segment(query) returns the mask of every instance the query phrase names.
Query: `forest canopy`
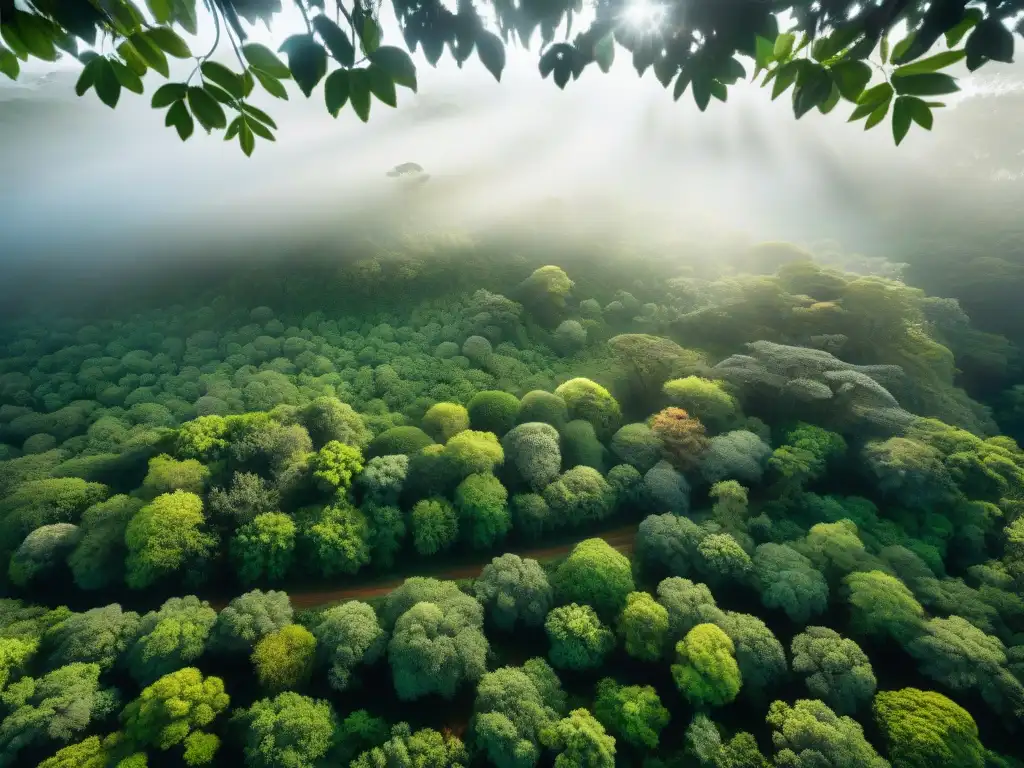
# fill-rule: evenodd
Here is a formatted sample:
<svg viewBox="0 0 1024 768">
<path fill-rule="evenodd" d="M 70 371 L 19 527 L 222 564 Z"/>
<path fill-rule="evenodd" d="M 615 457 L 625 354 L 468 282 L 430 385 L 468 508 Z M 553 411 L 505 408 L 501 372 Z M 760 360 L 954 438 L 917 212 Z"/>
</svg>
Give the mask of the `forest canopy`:
<svg viewBox="0 0 1024 768">
<path fill-rule="evenodd" d="M 248 26 L 260 21 L 273 28 L 282 0 L 205 0 L 205 15 L 194 0 L 147 0 L 144 9 L 130 0 L 79 2 L 71 0 L 6 1 L 0 4 L 0 72 L 16 80 L 23 61 L 74 57 L 83 65 L 75 90 L 80 97 L 91 91 L 105 105 L 114 109 L 125 91 L 143 95 L 150 70 L 166 80 L 152 91 L 151 104 L 184 141 L 192 137 L 196 127 L 236 140 L 244 153 L 251 156 L 257 139 L 275 141 L 276 121 L 255 99 L 289 99 L 289 81 L 308 99 L 322 82 L 322 100 L 332 117 L 348 106 L 365 123 L 374 103 L 396 107 L 398 86 L 416 91 L 417 69 L 409 54 L 419 51 L 432 67 L 447 55 L 460 65 L 474 57 L 499 81 L 505 68 L 507 45 L 537 46 L 539 75 L 563 89 L 592 65 L 607 73 L 620 50 L 641 77 L 649 70 L 676 101 L 689 89 L 698 108 L 705 111 L 712 99 L 727 101 L 729 87 L 749 78 L 770 91 L 772 100 L 790 92 L 796 120 L 815 109 L 826 114 L 843 102 L 851 109 L 850 119 L 871 128 L 888 119 L 896 145 L 901 143 L 913 124 L 929 131 L 943 97 L 959 90 L 955 77 L 943 71 L 961 61 L 973 72 L 989 61 L 1012 62 L 1016 33 L 1024 35 L 1019 0 L 978 3 L 973 0 L 825 0 L 814 3 L 790 0 L 663 0 L 563 0 L 515 3 L 501 0 L 452 4 L 437 0 L 391 0 L 402 41 L 384 40 L 379 3 L 372 0 L 296 0 L 304 29 L 281 40 L 277 51 L 248 39 Z M 196 63 L 186 81 L 172 80 L 169 58 Z M 185 38 L 201 32 L 213 27 L 214 46 L 196 51 Z M 214 58 L 219 46 L 230 49 L 229 57 Z"/>
</svg>

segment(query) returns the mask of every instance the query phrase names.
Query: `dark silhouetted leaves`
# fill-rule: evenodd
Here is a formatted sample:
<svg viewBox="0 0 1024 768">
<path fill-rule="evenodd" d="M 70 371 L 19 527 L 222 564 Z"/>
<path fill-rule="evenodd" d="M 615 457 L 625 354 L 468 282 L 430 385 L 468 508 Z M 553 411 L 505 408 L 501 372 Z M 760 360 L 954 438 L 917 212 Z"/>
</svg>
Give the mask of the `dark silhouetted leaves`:
<svg viewBox="0 0 1024 768">
<path fill-rule="evenodd" d="M 607 73 L 610 69 L 614 60 L 614 36 L 610 33 L 600 39 L 596 44 L 594 48 L 594 57 L 601 71 Z"/>
<path fill-rule="evenodd" d="M 251 69 L 252 73 L 255 78 L 268 93 L 276 98 L 284 100 L 288 100 L 288 96 L 287 91 L 282 83 L 274 77 L 258 69 Z"/>
<path fill-rule="evenodd" d="M 842 97 L 851 101 L 856 101 L 870 80 L 872 75 L 871 66 L 861 61 L 840 61 L 831 68 L 832 77 Z"/>
<path fill-rule="evenodd" d="M 169 68 L 167 59 L 165 53 L 146 37 L 141 33 L 136 33 L 130 36 L 130 41 L 135 50 L 147 65 L 165 77 L 169 77 Z"/>
<path fill-rule="evenodd" d="M 104 104 L 111 108 L 115 108 L 119 99 L 122 86 L 109 60 L 101 57 L 96 59 L 95 80 L 94 85 L 97 95 Z"/>
<path fill-rule="evenodd" d="M 368 121 L 369 117 L 371 97 L 369 73 L 364 69 L 350 70 L 349 89 L 349 98 L 354 110 L 359 118 L 364 122 Z"/>
<path fill-rule="evenodd" d="M 324 90 L 326 107 L 329 113 L 336 118 L 340 111 L 349 100 L 350 92 L 350 71 L 345 69 L 339 69 L 332 72 L 325 81 Z"/>
<path fill-rule="evenodd" d="M 99 56 L 95 56 L 87 62 L 80 75 L 76 83 L 75 92 L 79 97 L 83 96 L 86 92 L 94 86 L 98 69 L 103 66 Z"/>
<path fill-rule="evenodd" d="M 211 81 L 228 93 L 232 98 L 239 99 L 244 97 L 244 87 L 240 76 L 226 67 L 216 62 L 206 61 L 201 65 L 201 72 L 204 78 Z"/>
<path fill-rule="evenodd" d="M 355 49 L 347 34 L 331 19 L 327 15 L 319 14 L 312 21 L 313 27 L 318 32 L 334 58 L 345 67 L 353 66 L 355 58 Z"/>
<path fill-rule="evenodd" d="M 892 84 L 897 94 L 904 95 L 926 96 L 941 95 L 957 92 L 959 88 L 954 78 L 948 75 L 939 73 L 930 73 L 926 74 L 915 74 L 892 78 Z"/>
<path fill-rule="evenodd" d="M 187 87 L 185 83 L 168 83 L 157 89 L 152 98 L 151 105 L 154 108 L 164 108 L 186 97 Z"/>
<path fill-rule="evenodd" d="M 981 10 L 977 8 L 971 8 L 966 10 L 962 19 L 958 24 L 944 34 L 947 46 L 951 48 L 955 47 L 971 29 L 975 27 L 983 18 L 983 14 Z"/>
<path fill-rule="evenodd" d="M 393 107 L 397 106 L 397 98 L 394 83 L 388 74 L 381 68 L 371 64 L 367 71 L 368 80 L 371 93 L 381 101 L 389 106 Z"/>
<path fill-rule="evenodd" d="M 281 79 L 291 79 L 291 73 L 288 67 L 267 47 L 257 43 L 250 43 L 242 46 L 243 56 L 253 68 L 274 78 Z"/>
<path fill-rule="evenodd" d="M 1013 61 L 1014 42 L 1012 33 L 999 18 L 987 18 L 979 23 L 969 36 L 965 47 L 968 69 L 972 71 L 978 68 L 987 60 L 991 60 L 1009 63 Z"/>
<path fill-rule="evenodd" d="M 165 125 L 169 127 L 174 126 L 182 141 L 187 140 L 192 134 L 194 130 L 194 121 L 187 108 L 184 100 L 179 100 L 172 105 L 168 111 L 165 120 Z"/>
<path fill-rule="evenodd" d="M 827 99 L 832 91 L 833 81 L 828 71 L 820 64 L 805 60 L 798 77 L 797 86 L 794 92 L 793 108 L 795 117 L 799 119 L 810 110 Z"/>
<path fill-rule="evenodd" d="M 155 27 L 146 32 L 147 38 L 160 49 L 169 55 L 176 58 L 183 59 L 191 58 L 192 54 L 187 44 L 178 34 L 168 27 Z"/>
<path fill-rule="evenodd" d="M 196 86 L 188 87 L 187 96 L 189 106 L 196 119 L 204 129 L 208 132 L 215 128 L 221 129 L 226 127 L 227 123 L 225 114 L 222 108 L 215 98 L 204 88 Z"/>
<path fill-rule="evenodd" d="M 365 55 L 370 55 L 379 48 L 381 40 L 381 32 L 379 27 L 371 16 L 366 16 L 363 22 L 360 37 L 361 47 Z"/>
<path fill-rule="evenodd" d="M 896 145 L 899 145 L 909 130 L 911 119 L 910 110 L 906 103 L 906 97 L 901 96 L 896 98 L 893 108 L 892 125 L 893 134 Z"/>
<path fill-rule="evenodd" d="M 893 47 L 890 59 L 893 64 L 898 64 L 902 63 L 902 59 L 910 49 L 916 37 L 916 32 L 912 32 Z"/>
<path fill-rule="evenodd" d="M 137 94 L 142 94 L 144 91 L 142 80 L 124 64 L 120 61 L 112 60 L 110 63 L 117 79 L 121 86 L 126 89 Z"/>
<path fill-rule="evenodd" d="M 290 36 L 282 45 L 279 50 L 287 55 L 289 67 L 292 75 L 302 91 L 308 98 L 317 84 L 325 76 L 327 68 L 327 52 L 309 33 Z"/>
<path fill-rule="evenodd" d="M 391 46 L 381 46 L 369 58 L 373 64 L 386 72 L 390 77 L 394 84 L 406 87 L 415 92 L 417 88 L 416 69 L 408 53 L 399 48 Z"/>
<path fill-rule="evenodd" d="M 966 51 L 962 50 L 946 51 L 924 59 L 899 67 L 893 71 L 892 76 L 897 77 L 920 74 L 934 73 L 963 59 L 966 55 Z"/>
<path fill-rule="evenodd" d="M 476 34 L 476 50 L 481 62 L 490 73 L 500 82 L 506 59 L 504 47 L 501 40 L 497 35 L 482 29 Z"/>
</svg>

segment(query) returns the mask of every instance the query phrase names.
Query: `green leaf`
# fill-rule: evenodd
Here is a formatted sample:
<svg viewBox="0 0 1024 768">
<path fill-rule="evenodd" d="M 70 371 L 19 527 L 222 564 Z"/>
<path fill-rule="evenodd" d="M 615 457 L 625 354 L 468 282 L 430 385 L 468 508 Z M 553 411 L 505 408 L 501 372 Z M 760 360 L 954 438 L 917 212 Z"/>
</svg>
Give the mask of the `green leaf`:
<svg viewBox="0 0 1024 768">
<path fill-rule="evenodd" d="M 117 50 L 127 66 L 134 72 L 141 77 L 145 75 L 148 70 L 147 63 L 139 54 L 136 48 L 129 41 L 123 41 L 117 48 Z"/>
<path fill-rule="evenodd" d="M 729 58 L 725 63 L 723 69 L 717 73 L 716 78 L 725 85 L 732 85 L 738 81 L 746 78 L 746 72 L 742 64 L 734 58 Z"/>
<path fill-rule="evenodd" d="M 76 83 L 75 88 L 76 95 L 81 97 L 91 88 L 95 85 L 98 69 L 103 66 L 102 61 L 102 57 L 97 56 L 89 61 L 83 69 Z"/>
<path fill-rule="evenodd" d="M 325 81 L 324 88 L 325 99 L 327 110 L 335 119 L 349 99 L 350 93 L 350 71 L 346 69 L 338 69 L 330 73 Z"/>
<path fill-rule="evenodd" d="M 236 99 L 244 98 L 244 87 L 241 76 L 219 63 L 207 60 L 203 62 L 200 69 L 204 79 L 211 81 L 222 88 L 229 94 Z"/>
<path fill-rule="evenodd" d="M 301 34 L 292 36 L 285 40 L 280 49 L 288 56 L 289 68 L 296 82 L 307 98 L 326 73 L 327 67 L 327 51 L 309 34 Z"/>
<path fill-rule="evenodd" d="M 779 67 L 776 71 L 772 93 L 772 100 L 774 100 L 791 86 L 795 81 L 800 70 L 799 61 L 789 61 Z"/>
<path fill-rule="evenodd" d="M 364 123 L 368 121 L 370 109 L 371 96 L 369 75 L 365 69 L 350 70 L 349 87 L 349 98 L 353 108 L 357 115 Z"/>
<path fill-rule="evenodd" d="M 117 1 L 106 2 L 101 4 L 109 17 L 113 19 L 115 28 L 124 36 L 131 36 L 140 30 L 145 22 L 145 17 L 137 7 L 129 0 L 115 0 Z"/>
<path fill-rule="evenodd" d="M 705 77 L 698 77 L 692 81 L 692 91 L 695 103 L 700 111 L 704 112 L 709 104 L 711 93 L 711 80 Z"/>
<path fill-rule="evenodd" d="M 243 118 L 240 114 L 229 124 L 225 133 L 224 140 L 228 141 L 236 137 L 243 123 Z"/>
<path fill-rule="evenodd" d="M 344 67 L 352 67 L 355 59 L 355 49 L 347 34 L 334 21 L 324 14 L 320 14 L 312 19 L 313 28 L 318 32 L 334 58 Z"/>
<path fill-rule="evenodd" d="M 977 60 L 981 58 L 1007 63 L 1012 63 L 1013 59 L 1014 45 L 1013 35 L 1000 18 L 990 17 L 978 24 L 968 38 L 965 48 L 968 58 Z"/>
<path fill-rule="evenodd" d="M 822 65 L 807 61 L 798 76 L 798 81 L 793 98 L 793 108 L 796 119 L 800 119 L 803 115 L 829 98 L 833 87 L 833 82 L 829 73 Z"/>
<path fill-rule="evenodd" d="M 874 103 L 867 104 L 862 104 L 857 106 L 851 114 L 847 122 L 853 122 L 869 115 L 877 109 L 878 105 Z"/>
<path fill-rule="evenodd" d="M 247 122 L 243 121 L 238 134 L 240 146 L 243 152 L 247 157 L 251 157 L 255 147 L 255 138 L 252 130 Z"/>
<path fill-rule="evenodd" d="M 500 82 L 502 73 L 505 66 L 506 58 L 504 47 L 500 38 L 496 35 L 486 30 L 480 29 L 475 37 L 477 54 L 481 62 L 496 80 Z"/>
<path fill-rule="evenodd" d="M 122 87 L 112 66 L 110 61 L 102 57 L 95 60 L 97 62 L 94 87 L 101 102 L 113 109 L 118 102 Z"/>
<path fill-rule="evenodd" d="M 372 64 L 366 69 L 369 80 L 369 85 L 371 93 L 388 106 L 397 107 L 397 98 L 394 83 L 388 74 L 381 68 Z"/>
<path fill-rule="evenodd" d="M 271 131 L 266 126 L 259 121 L 246 119 L 245 123 L 255 135 L 270 141 L 276 141 L 276 139 Z"/>
<path fill-rule="evenodd" d="M 892 127 L 895 143 L 898 147 L 909 130 L 911 122 L 910 110 L 905 101 L 905 97 L 900 96 L 895 99 L 892 118 Z"/>
<path fill-rule="evenodd" d="M 956 92 L 960 89 L 952 76 L 940 73 L 928 73 L 926 74 L 914 74 L 893 78 L 892 83 L 897 93 L 903 95 L 930 96 L 947 94 Z"/>
<path fill-rule="evenodd" d="M 148 30 L 145 34 L 157 47 L 171 56 L 180 59 L 187 59 L 193 56 L 187 44 L 178 34 L 168 27 L 156 27 Z"/>
<path fill-rule="evenodd" d="M 167 58 L 163 51 L 147 38 L 140 33 L 135 33 L 130 36 L 130 41 L 139 55 L 148 66 L 158 72 L 166 78 L 169 76 L 169 68 Z"/>
<path fill-rule="evenodd" d="M 726 102 L 728 93 L 727 86 L 717 79 L 712 79 L 709 85 L 710 95 L 722 102 Z"/>
<path fill-rule="evenodd" d="M 933 126 L 933 116 L 928 102 L 912 96 L 901 96 L 899 98 L 904 100 L 905 107 L 909 112 L 912 120 L 926 130 L 931 130 Z"/>
<path fill-rule="evenodd" d="M 204 81 L 202 87 L 221 104 L 234 108 L 236 103 L 237 99 L 226 91 L 212 82 Z"/>
<path fill-rule="evenodd" d="M 201 87 L 193 86 L 188 88 L 187 97 L 189 106 L 196 119 L 208 133 L 214 128 L 221 129 L 226 127 L 227 123 L 225 114 L 221 106 L 213 96 L 205 89 Z"/>
<path fill-rule="evenodd" d="M 20 72 L 20 65 L 16 56 L 7 49 L 0 47 L 0 73 L 2 73 L 12 80 L 16 80 Z"/>
<path fill-rule="evenodd" d="M 247 67 L 242 73 L 240 77 L 242 84 L 244 98 L 248 98 L 252 92 L 255 86 L 255 80 L 250 70 Z"/>
<path fill-rule="evenodd" d="M 880 53 L 881 63 L 884 64 L 888 63 L 890 52 L 890 46 L 888 36 L 888 30 L 881 36 L 880 47 Z"/>
<path fill-rule="evenodd" d="M 945 51 L 924 59 L 899 67 L 893 71 L 892 77 L 900 77 L 911 75 L 932 73 L 957 62 L 966 57 L 966 50 L 958 50 L 954 51 Z"/>
<path fill-rule="evenodd" d="M 831 69 L 832 76 L 842 97 L 851 101 L 856 101 L 870 80 L 872 75 L 871 67 L 863 61 L 844 61 L 837 62 Z"/>
<path fill-rule="evenodd" d="M 184 98 L 187 92 L 187 87 L 185 83 L 168 83 L 158 88 L 153 95 L 151 105 L 154 109 L 164 108 Z"/>
<path fill-rule="evenodd" d="M 242 53 L 248 63 L 254 68 L 271 77 L 279 79 L 291 79 L 291 73 L 288 67 L 266 46 L 256 43 L 249 43 L 242 46 Z"/>
<path fill-rule="evenodd" d="M 954 48 L 966 34 L 982 20 L 983 14 L 981 10 L 977 8 L 969 8 L 965 12 L 963 17 L 959 23 L 952 28 L 946 31 L 945 36 L 946 43 L 949 48 Z"/>
<path fill-rule="evenodd" d="M 759 35 L 755 39 L 755 60 L 757 68 L 754 77 L 761 71 L 767 68 L 774 58 L 774 42 Z"/>
<path fill-rule="evenodd" d="M 891 101 L 887 100 L 872 111 L 865 124 L 865 131 L 870 129 L 882 121 L 888 113 Z"/>
<path fill-rule="evenodd" d="M 174 18 L 190 35 L 195 35 L 197 31 L 196 0 L 172 0 L 172 4 L 174 9 Z"/>
<path fill-rule="evenodd" d="M 282 83 L 274 77 L 256 68 L 250 69 L 255 78 L 268 93 L 276 98 L 288 101 L 289 97 L 287 91 Z"/>
<path fill-rule="evenodd" d="M 833 83 L 831 91 L 828 97 L 822 102 L 818 104 L 819 111 L 823 114 L 827 114 L 831 112 L 838 103 L 841 97 L 840 91 L 837 85 Z"/>
<path fill-rule="evenodd" d="M 126 89 L 137 94 L 142 94 L 145 90 L 141 79 L 124 64 L 116 60 L 111 60 L 110 63 L 117 79 L 121 86 Z"/>
<path fill-rule="evenodd" d="M 857 99 L 857 104 L 879 104 L 887 101 L 891 99 L 893 94 L 893 87 L 888 83 L 882 83 L 863 92 Z"/>
<path fill-rule="evenodd" d="M 782 33 L 776 38 L 773 49 L 773 58 L 778 61 L 782 61 L 789 57 L 792 52 L 795 41 L 795 36 L 790 33 Z"/>
<path fill-rule="evenodd" d="M 370 55 L 379 48 L 381 40 L 381 30 L 371 16 L 366 16 L 363 22 L 362 30 L 360 36 L 361 47 L 364 55 Z"/>
<path fill-rule="evenodd" d="M 369 57 L 371 62 L 388 73 L 395 85 L 405 86 L 416 93 L 417 85 L 416 69 L 408 53 L 403 49 L 392 46 L 381 46 Z"/>
<path fill-rule="evenodd" d="M 594 57 L 601 71 L 605 73 L 609 72 L 614 60 L 614 37 L 613 33 L 608 33 L 597 42 L 594 47 Z"/>
<path fill-rule="evenodd" d="M 843 59 L 854 61 L 867 59 L 873 51 L 877 42 L 874 37 L 865 36 L 850 48 L 843 54 Z"/>
<path fill-rule="evenodd" d="M 146 4 L 154 18 L 158 24 L 165 24 L 172 19 L 172 6 L 170 0 L 147 0 Z"/>
<path fill-rule="evenodd" d="M 907 52 L 913 43 L 916 36 L 916 31 L 913 31 L 893 47 L 891 55 L 891 61 L 894 65 L 900 63 L 901 59 Z"/>
<path fill-rule="evenodd" d="M 57 61 L 58 53 L 54 44 L 55 26 L 49 20 L 35 14 L 25 12 L 15 8 L 10 14 L 8 22 L 3 25 L 3 38 L 17 53 L 20 49 L 26 51 L 34 57 L 47 61 Z"/>
<path fill-rule="evenodd" d="M 181 140 L 185 141 L 191 136 L 194 131 L 194 122 L 192 117 L 187 108 L 184 100 L 179 100 L 172 105 L 168 111 L 165 120 L 165 125 L 169 127 L 175 127 Z"/>
<path fill-rule="evenodd" d="M 688 69 L 684 68 L 676 79 L 673 91 L 673 98 L 676 102 L 683 95 L 690 83 L 691 76 Z"/>
<path fill-rule="evenodd" d="M 269 115 L 253 105 L 244 102 L 240 104 L 241 111 L 256 121 L 260 122 L 276 130 L 277 126 L 275 122 Z"/>
<path fill-rule="evenodd" d="M 817 61 L 824 62 L 848 47 L 862 34 L 861 26 L 852 24 L 835 30 L 826 37 L 820 38 L 813 44 L 812 55 Z"/>
</svg>

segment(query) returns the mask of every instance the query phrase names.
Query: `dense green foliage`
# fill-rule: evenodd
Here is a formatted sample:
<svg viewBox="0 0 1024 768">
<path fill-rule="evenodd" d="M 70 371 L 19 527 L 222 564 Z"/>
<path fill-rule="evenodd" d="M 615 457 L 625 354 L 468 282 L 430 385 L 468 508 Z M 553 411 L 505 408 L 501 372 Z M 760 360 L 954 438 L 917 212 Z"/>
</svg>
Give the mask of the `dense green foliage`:
<svg viewBox="0 0 1024 768">
<path fill-rule="evenodd" d="M 958 386 L 973 364 L 928 318 L 930 297 L 894 279 L 835 270 L 784 244 L 753 248 L 768 274 L 680 274 L 679 264 L 627 265 L 622 274 L 496 262 L 463 254 L 456 271 L 400 253 L 340 268 L 346 291 L 379 290 L 378 273 L 408 282 L 394 306 L 353 302 L 348 315 L 296 276 L 276 309 L 244 302 L 231 289 L 132 317 L 18 318 L 3 327 L 0 363 L 0 762 L 53 768 L 223 764 L 265 768 L 493 765 L 783 767 L 1019 766 L 1024 698 L 1024 451 L 1003 434 L 983 394 Z"/>
</svg>

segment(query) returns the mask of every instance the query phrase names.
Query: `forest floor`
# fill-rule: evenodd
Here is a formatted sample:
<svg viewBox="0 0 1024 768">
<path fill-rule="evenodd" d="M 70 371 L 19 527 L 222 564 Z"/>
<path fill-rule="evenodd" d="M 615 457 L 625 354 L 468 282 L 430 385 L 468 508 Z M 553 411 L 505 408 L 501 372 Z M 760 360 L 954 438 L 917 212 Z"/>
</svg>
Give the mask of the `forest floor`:
<svg viewBox="0 0 1024 768">
<path fill-rule="evenodd" d="M 410 576 L 421 576 L 452 580 L 477 577 L 494 556 L 488 555 L 477 561 L 455 564 L 449 564 L 432 569 L 421 569 L 411 572 L 372 579 L 335 588 L 323 588 L 300 590 L 288 593 L 294 610 L 315 609 L 347 600 L 372 598 L 386 595 L 402 584 Z M 638 526 L 632 524 L 596 533 L 589 537 L 602 538 L 618 551 L 628 555 L 632 552 Z M 530 549 L 512 549 L 511 553 L 542 562 L 560 557 L 568 553 L 579 542 L 571 541 L 554 545 Z M 210 600 L 211 606 L 219 610 L 228 605 L 226 600 Z"/>
</svg>

